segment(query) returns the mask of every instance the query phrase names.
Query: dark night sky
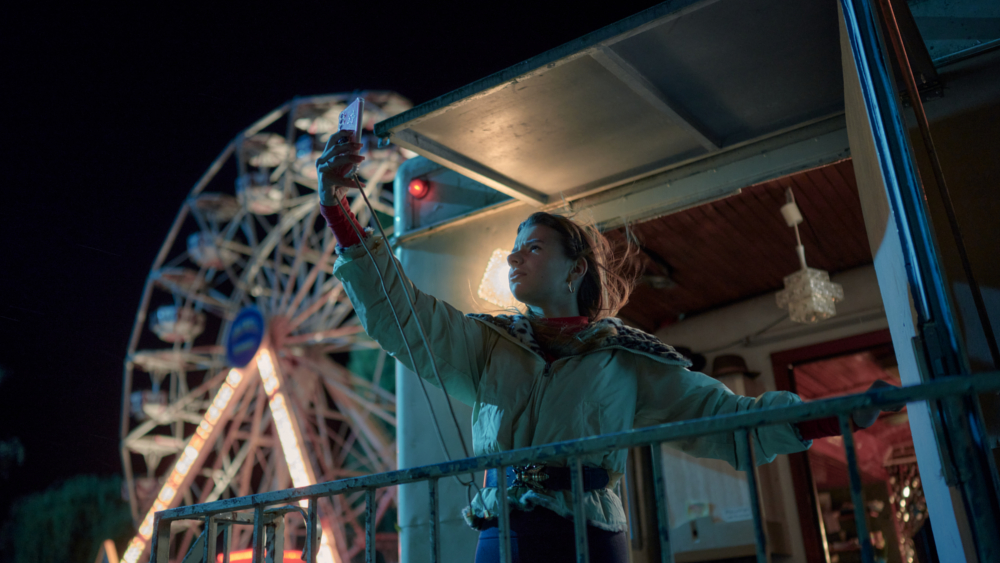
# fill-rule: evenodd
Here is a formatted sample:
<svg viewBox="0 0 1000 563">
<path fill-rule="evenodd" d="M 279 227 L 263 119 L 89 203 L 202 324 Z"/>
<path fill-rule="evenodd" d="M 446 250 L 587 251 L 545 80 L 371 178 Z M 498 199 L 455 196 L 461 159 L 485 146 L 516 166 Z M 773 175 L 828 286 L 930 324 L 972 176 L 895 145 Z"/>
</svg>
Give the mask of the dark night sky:
<svg viewBox="0 0 1000 563">
<path fill-rule="evenodd" d="M 122 362 L 147 272 L 185 195 L 226 143 L 240 130 L 293 96 L 365 89 L 390 89 L 419 104 L 653 5 L 654 1 L 629 0 L 603 3 L 599 10 L 545 2 L 464 3 L 314 2 L 218 5 L 206 2 L 182 8 L 179 4 L 131 3 L 131 8 L 99 2 L 90 7 L 43 3 L 15 14 L 7 11 L 0 24 L 2 79 L 2 183 L 0 204 L 0 440 L 18 437 L 26 449 L 26 464 L 0 485 L 0 519 L 11 499 L 79 473 L 120 474 L 118 443 Z"/>
</svg>

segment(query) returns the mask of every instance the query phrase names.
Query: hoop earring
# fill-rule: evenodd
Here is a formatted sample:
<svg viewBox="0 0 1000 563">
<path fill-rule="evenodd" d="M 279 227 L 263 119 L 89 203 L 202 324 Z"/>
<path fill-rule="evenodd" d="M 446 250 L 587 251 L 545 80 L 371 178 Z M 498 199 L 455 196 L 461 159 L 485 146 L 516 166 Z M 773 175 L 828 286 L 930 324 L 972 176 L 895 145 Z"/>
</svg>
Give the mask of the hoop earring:
<svg viewBox="0 0 1000 563">
<path fill-rule="evenodd" d="M 568 289 L 570 293 L 573 293 L 574 291 L 571 280 L 567 282 L 568 286 Z"/>
</svg>

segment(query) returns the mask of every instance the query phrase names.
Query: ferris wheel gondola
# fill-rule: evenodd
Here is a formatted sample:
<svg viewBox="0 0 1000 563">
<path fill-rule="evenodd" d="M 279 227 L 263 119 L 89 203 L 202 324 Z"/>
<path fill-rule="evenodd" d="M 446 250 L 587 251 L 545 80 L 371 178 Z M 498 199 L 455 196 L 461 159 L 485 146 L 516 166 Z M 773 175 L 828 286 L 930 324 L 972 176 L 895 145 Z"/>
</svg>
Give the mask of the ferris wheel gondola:
<svg viewBox="0 0 1000 563">
<path fill-rule="evenodd" d="M 395 398 L 382 373 L 387 357 L 363 333 L 332 269 L 336 242 L 319 214 L 314 162 L 348 100 L 360 95 L 366 98 L 365 126 L 409 108 L 409 101 L 392 92 L 364 92 L 292 100 L 243 132 L 223 151 L 185 200 L 150 271 L 127 352 L 122 410 L 122 455 L 130 504 L 139 530 L 122 559 L 134 563 L 148 555 L 154 511 L 181 504 L 190 504 L 395 469 Z M 336 497 L 320 505 L 323 543 L 320 560 L 347 562 L 363 548 L 363 497 Z M 262 315 L 267 327 L 259 353 L 243 368 L 227 366 L 224 336 L 238 313 L 252 307 Z M 368 181 L 365 191 L 377 210 L 392 212 L 391 190 L 381 190 L 409 154 L 390 146 L 371 150 L 362 174 Z M 378 356 L 366 372 L 351 372 L 344 363 L 348 355 L 365 351 Z M 395 504 L 394 490 L 379 490 L 375 517 L 381 521 Z M 302 519 L 291 515 L 286 530 L 291 539 L 305 535 Z M 197 527 L 188 527 L 178 545 L 180 558 L 196 536 Z M 248 530 L 233 530 L 233 550 L 250 545 Z M 387 561 L 397 557 L 388 531 L 382 538 Z M 366 212 L 359 197 L 351 208 Z"/>
</svg>

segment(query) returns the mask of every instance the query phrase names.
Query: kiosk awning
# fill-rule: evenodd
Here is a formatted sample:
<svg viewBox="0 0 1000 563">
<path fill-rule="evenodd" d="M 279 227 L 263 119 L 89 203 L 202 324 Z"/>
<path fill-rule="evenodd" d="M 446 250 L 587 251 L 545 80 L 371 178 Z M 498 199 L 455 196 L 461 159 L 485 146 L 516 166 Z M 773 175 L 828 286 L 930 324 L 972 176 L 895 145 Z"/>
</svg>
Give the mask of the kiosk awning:
<svg viewBox="0 0 1000 563">
<path fill-rule="evenodd" d="M 583 197 L 842 112 L 843 90 L 836 3 L 794 0 L 677 0 L 663 3 L 377 124 L 376 134 L 509 195 L 539 206 Z"/>
</svg>

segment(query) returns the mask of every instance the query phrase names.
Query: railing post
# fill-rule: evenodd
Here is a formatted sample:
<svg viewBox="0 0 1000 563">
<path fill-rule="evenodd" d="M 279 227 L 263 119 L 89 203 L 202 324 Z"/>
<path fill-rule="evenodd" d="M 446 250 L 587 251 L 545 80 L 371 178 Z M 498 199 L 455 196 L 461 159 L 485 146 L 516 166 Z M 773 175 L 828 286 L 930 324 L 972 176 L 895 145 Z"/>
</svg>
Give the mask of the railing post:
<svg viewBox="0 0 1000 563">
<path fill-rule="evenodd" d="M 232 527 L 232 523 L 228 523 L 224 525 L 223 536 L 223 563 L 230 563 L 231 534 Z M 231 514 L 229 519 L 235 519 L 235 515 Z"/>
<path fill-rule="evenodd" d="M 570 461 L 574 514 L 574 522 L 576 545 L 576 559 L 577 563 L 589 563 L 589 551 L 587 537 L 586 520 L 584 508 L 584 492 L 583 469 L 582 462 L 579 457 L 572 457 Z"/>
<path fill-rule="evenodd" d="M 283 563 L 283 556 L 276 561 L 275 560 L 275 526 L 271 523 L 265 523 L 264 528 L 264 563 Z"/>
<path fill-rule="evenodd" d="M 738 457 L 748 462 L 748 467 L 745 471 L 747 476 L 747 484 L 750 497 L 750 503 L 754 524 L 756 551 L 756 556 L 758 563 L 768 563 L 768 555 L 767 539 L 760 502 L 760 495 L 757 481 L 755 455 L 753 445 L 753 433 L 747 430 L 737 430 L 735 435 Z"/>
<path fill-rule="evenodd" d="M 268 556 L 267 558 L 268 562 L 283 563 L 285 523 L 285 512 L 277 512 L 272 516 L 273 520 L 268 526 L 269 532 L 267 546 Z"/>
<path fill-rule="evenodd" d="M 306 563 L 315 563 L 316 554 L 318 550 L 316 534 L 317 524 L 317 510 L 318 500 L 314 497 L 308 499 L 306 524 L 305 555 L 305 559 Z"/>
<path fill-rule="evenodd" d="M 863 495 L 861 478 L 858 470 L 856 453 L 850 419 L 850 415 L 839 415 L 839 421 L 845 450 L 850 482 L 851 495 L 854 506 L 856 529 L 861 551 L 861 556 L 863 563 L 874 563 L 874 553 L 868 530 L 866 516 L 867 512 Z"/>
<path fill-rule="evenodd" d="M 150 563 L 169 563 L 170 521 L 163 521 L 159 515 L 154 515 L 153 532 L 151 547 L 151 559 Z"/>
<path fill-rule="evenodd" d="M 496 467 L 497 477 L 497 497 L 500 503 L 498 518 L 499 542 L 500 563 L 512 563 L 512 552 L 510 528 L 510 513 L 506 474 L 506 467 Z"/>
<path fill-rule="evenodd" d="M 650 445 L 652 466 L 654 494 L 654 502 L 657 518 L 657 528 L 661 557 L 661 563 L 673 563 L 673 556 L 669 536 L 670 531 L 669 514 L 669 506 L 667 500 L 666 486 L 663 469 L 662 447 L 660 443 L 654 443 Z"/>
<path fill-rule="evenodd" d="M 206 542 L 203 554 L 203 563 L 216 563 L 216 552 L 217 524 L 214 516 L 210 515 L 205 517 L 205 528 Z"/>
<path fill-rule="evenodd" d="M 376 563 L 375 519 L 375 508 L 376 488 L 366 488 L 365 504 L 365 513 L 366 517 L 365 522 L 365 554 L 366 563 Z"/>
<path fill-rule="evenodd" d="M 430 520 L 431 563 L 439 563 L 440 559 L 440 533 L 439 516 L 438 512 L 439 508 L 438 489 L 439 479 L 433 478 L 428 481 Z"/>
<path fill-rule="evenodd" d="M 262 504 L 256 504 L 254 507 L 254 516 L 252 542 L 252 563 L 264 563 L 264 537 L 265 533 L 264 526 L 264 508 Z"/>
</svg>

